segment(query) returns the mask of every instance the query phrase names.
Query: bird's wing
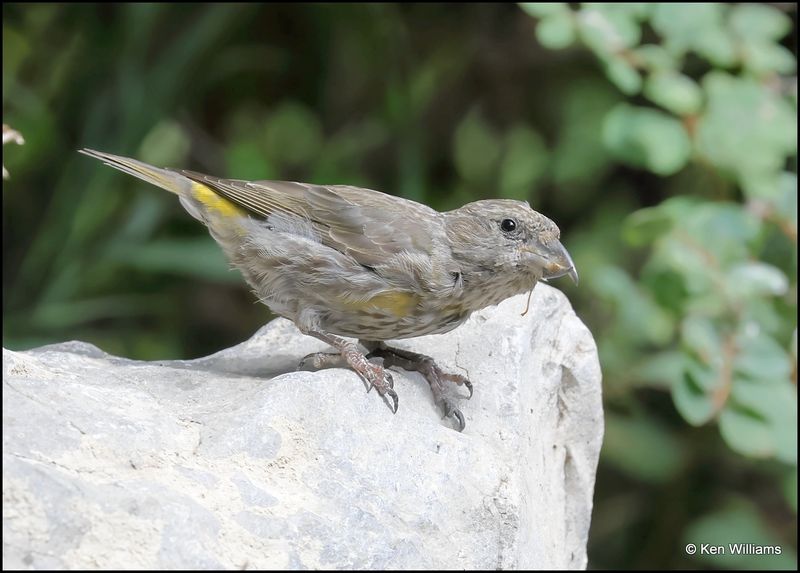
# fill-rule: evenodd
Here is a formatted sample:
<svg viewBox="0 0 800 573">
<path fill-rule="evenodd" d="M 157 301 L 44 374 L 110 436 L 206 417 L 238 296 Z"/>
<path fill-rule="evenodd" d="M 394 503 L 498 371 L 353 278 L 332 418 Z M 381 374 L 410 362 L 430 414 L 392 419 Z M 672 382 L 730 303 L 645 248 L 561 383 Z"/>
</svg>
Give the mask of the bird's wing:
<svg viewBox="0 0 800 573">
<path fill-rule="evenodd" d="M 441 231 L 439 213 L 425 205 L 375 191 L 349 186 L 327 186 L 281 181 L 247 181 L 223 179 L 181 169 L 180 174 L 207 186 L 226 199 L 268 220 L 290 220 L 300 217 L 298 228 L 310 223 L 316 237 L 324 244 L 351 256 L 363 265 L 370 266 L 381 264 L 394 255 L 404 252 L 431 255 L 437 235 Z"/>
</svg>

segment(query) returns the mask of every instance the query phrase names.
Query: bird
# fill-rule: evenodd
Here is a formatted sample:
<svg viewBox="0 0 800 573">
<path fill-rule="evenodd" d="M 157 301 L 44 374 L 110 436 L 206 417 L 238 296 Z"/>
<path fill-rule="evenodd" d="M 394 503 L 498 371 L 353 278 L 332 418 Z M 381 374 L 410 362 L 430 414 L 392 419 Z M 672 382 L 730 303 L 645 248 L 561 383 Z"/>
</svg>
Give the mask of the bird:
<svg viewBox="0 0 800 573">
<path fill-rule="evenodd" d="M 430 356 L 390 346 L 385 341 L 449 332 L 465 322 L 473 312 L 497 304 L 514 295 L 532 291 L 537 282 L 568 275 L 577 284 L 578 272 L 560 237 L 558 225 L 523 201 L 508 199 L 483 199 L 443 213 L 414 201 L 373 190 L 347 185 L 322 185 L 284 181 L 251 181 L 222 178 L 183 169 L 159 168 L 137 160 L 86 148 L 79 151 L 119 170 L 175 194 L 186 212 L 204 224 L 232 266 L 239 270 L 258 298 L 276 314 L 292 321 L 302 333 L 324 341 L 335 350 L 307 355 L 298 363 L 298 370 L 348 366 L 361 378 L 369 392 L 373 387 L 395 414 L 400 404 L 389 368 L 396 367 L 420 373 L 429 384 L 435 403 L 459 432 L 465 430 L 465 417 L 444 387 L 449 383 L 466 389 L 471 399 L 474 385 L 463 375 L 445 372 Z"/>
</svg>

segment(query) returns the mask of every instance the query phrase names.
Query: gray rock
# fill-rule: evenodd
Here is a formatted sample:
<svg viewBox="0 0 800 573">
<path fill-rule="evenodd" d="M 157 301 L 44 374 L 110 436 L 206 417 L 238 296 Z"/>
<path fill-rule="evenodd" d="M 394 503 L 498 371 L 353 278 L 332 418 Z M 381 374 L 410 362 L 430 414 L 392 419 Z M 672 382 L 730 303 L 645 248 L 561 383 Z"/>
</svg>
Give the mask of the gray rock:
<svg viewBox="0 0 800 573">
<path fill-rule="evenodd" d="M 302 355 L 327 348 L 279 318 L 242 344 L 199 360 L 143 363 L 111 356 L 90 345 L 73 341 L 23 352 L 3 351 L 3 568 L 421 568 L 429 569 L 584 568 L 595 475 L 603 429 L 599 364 L 594 340 L 559 291 L 539 284 L 526 316 L 524 295 L 478 313 L 454 332 L 397 342 L 398 346 L 432 354 L 444 368 L 466 374 L 475 385 L 475 396 L 461 405 L 467 424 L 464 433 L 455 432 L 434 405 L 427 385 L 417 373 L 394 373 L 400 408 L 395 416 L 351 371 L 336 369 L 314 373 L 293 371 Z"/>
</svg>

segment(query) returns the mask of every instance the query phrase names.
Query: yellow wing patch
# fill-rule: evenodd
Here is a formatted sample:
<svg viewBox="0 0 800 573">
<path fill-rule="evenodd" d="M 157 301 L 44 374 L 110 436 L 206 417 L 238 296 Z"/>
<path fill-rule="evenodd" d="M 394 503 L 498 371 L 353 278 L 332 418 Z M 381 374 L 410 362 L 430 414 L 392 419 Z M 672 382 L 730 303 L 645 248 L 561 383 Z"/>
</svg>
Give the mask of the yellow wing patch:
<svg viewBox="0 0 800 573">
<path fill-rule="evenodd" d="M 223 217 L 237 217 L 246 215 L 244 210 L 216 193 L 210 188 L 198 182 L 193 182 L 191 187 L 193 196 L 208 209 Z"/>
<path fill-rule="evenodd" d="M 401 291 L 388 292 L 381 293 L 369 299 L 354 301 L 351 299 L 342 299 L 347 307 L 354 310 L 368 310 L 372 309 L 382 311 L 386 311 L 400 318 L 409 316 L 414 308 L 419 302 L 420 299 L 418 295 L 409 292 Z"/>
</svg>

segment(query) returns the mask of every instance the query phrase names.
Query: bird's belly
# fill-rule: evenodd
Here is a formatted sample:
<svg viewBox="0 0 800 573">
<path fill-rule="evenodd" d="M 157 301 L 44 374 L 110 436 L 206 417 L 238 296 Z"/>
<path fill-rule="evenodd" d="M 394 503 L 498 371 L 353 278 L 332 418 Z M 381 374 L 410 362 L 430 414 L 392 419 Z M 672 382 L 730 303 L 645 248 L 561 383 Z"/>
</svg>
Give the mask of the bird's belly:
<svg viewBox="0 0 800 573">
<path fill-rule="evenodd" d="M 350 309 L 346 312 L 330 311 L 324 313 L 323 327 L 326 331 L 340 335 L 368 340 L 379 340 L 400 339 L 447 332 L 457 327 L 467 319 L 470 313 L 460 308 L 442 306 L 438 308 L 427 308 L 423 306 L 414 306 L 408 313 L 399 314 L 383 308 L 373 306 L 360 309 Z"/>
<path fill-rule="evenodd" d="M 227 245 L 226 252 L 234 266 L 239 268 L 262 302 L 274 312 L 291 320 L 303 329 L 316 329 L 336 335 L 372 340 L 407 338 L 452 330 L 466 319 L 471 312 L 442 293 L 432 292 L 415 283 L 411 275 L 405 280 L 389 279 L 358 264 L 355 260 L 329 247 L 305 238 L 272 231 L 252 222 L 250 232 L 254 239 Z"/>
</svg>

